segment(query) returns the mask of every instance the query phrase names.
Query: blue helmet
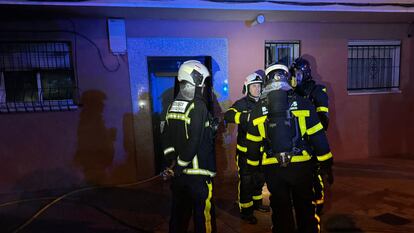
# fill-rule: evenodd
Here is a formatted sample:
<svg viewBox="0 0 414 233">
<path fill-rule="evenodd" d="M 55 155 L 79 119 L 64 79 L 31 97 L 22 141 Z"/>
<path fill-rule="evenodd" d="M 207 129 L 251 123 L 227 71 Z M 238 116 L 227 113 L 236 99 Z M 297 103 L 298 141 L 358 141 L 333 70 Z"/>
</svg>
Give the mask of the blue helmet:
<svg viewBox="0 0 414 233">
<path fill-rule="evenodd" d="M 295 60 L 291 66 L 291 69 L 293 74 L 296 78 L 298 83 L 299 84 L 304 81 L 307 81 L 312 79 L 311 73 L 311 69 L 310 64 L 307 60 L 301 57 L 300 57 L 296 59 Z M 301 72 L 301 76 L 297 74 Z"/>
</svg>

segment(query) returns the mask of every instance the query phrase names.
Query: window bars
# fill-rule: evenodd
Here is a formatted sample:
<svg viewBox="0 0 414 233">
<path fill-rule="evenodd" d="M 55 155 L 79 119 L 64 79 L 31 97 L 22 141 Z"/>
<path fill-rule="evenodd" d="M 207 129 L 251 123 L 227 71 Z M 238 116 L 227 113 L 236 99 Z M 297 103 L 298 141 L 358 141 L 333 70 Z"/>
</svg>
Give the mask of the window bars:
<svg viewBox="0 0 414 233">
<path fill-rule="evenodd" d="M 22 112 L 45 111 L 59 111 L 76 109 L 79 98 L 79 93 L 74 75 L 70 43 L 66 42 L 0 42 L 0 112 Z"/>
<path fill-rule="evenodd" d="M 294 60 L 300 56 L 300 42 L 298 41 L 265 41 L 265 68 L 266 68 L 272 64 L 277 63 L 281 63 L 289 67 L 293 62 Z"/>
<path fill-rule="evenodd" d="M 401 41 L 350 41 L 348 44 L 348 91 L 353 92 L 391 91 L 399 88 L 400 65 L 401 49 Z"/>
</svg>

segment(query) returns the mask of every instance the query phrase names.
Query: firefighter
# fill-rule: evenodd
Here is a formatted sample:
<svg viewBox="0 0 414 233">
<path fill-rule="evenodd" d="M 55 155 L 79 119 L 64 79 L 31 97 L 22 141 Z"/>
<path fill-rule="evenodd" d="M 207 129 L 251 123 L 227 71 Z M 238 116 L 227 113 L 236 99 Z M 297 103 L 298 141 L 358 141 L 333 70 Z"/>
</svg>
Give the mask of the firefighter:
<svg viewBox="0 0 414 233">
<path fill-rule="evenodd" d="M 321 122 L 324 127 L 325 131 L 328 129 L 329 121 L 329 116 L 328 99 L 327 90 L 325 86 L 320 84 L 316 84 L 312 77 L 310 63 L 305 59 L 299 56 L 294 62 L 291 66 L 291 72 L 295 79 L 296 84 L 295 91 L 300 95 L 310 100 L 314 105 L 319 118 Z"/>
<path fill-rule="evenodd" d="M 206 78 L 210 76 L 208 69 L 198 61 L 191 60 L 183 63 L 179 68 L 178 77 L 180 88 L 177 96 L 169 107 L 166 116 L 166 122 L 162 129 L 162 139 L 165 158 L 171 169 L 166 169 L 167 173 L 173 174 L 171 187 L 172 193 L 172 205 L 169 229 L 169 233 L 180 233 L 187 232 L 188 225 L 192 214 L 194 222 L 194 232 L 199 233 L 203 233 L 216 232 L 215 213 L 212 201 L 212 180 L 216 173 L 215 162 L 214 144 L 212 118 L 207 109 L 206 102 L 202 94 Z"/>
<path fill-rule="evenodd" d="M 250 111 L 259 99 L 262 85 L 262 77 L 256 73 L 252 73 L 246 77 L 242 92 L 245 96 L 234 103 L 226 112 L 224 116 L 226 123 L 233 123 L 238 124 L 236 154 L 236 164 L 238 168 L 238 175 L 239 179 L 238 186 L 238 200 L 241 218 L 251 224 L 257 224 L 257 219 L 253 213 L 255 209 L 260 211 L 267 212 L 269 211 L 269 207 L 262 204 L 262 188 L 264 184 L 264 176 L 259 167 L 259 162 L 253 162 L 247 159 L 246 152 L 246 137 L 247 117 Z"/>
<path fill-rule="evenodd" d="M 291 66 L 291 71 L 294 78 L 294 83 L 296 83 L 295 92 L 305 98 L 310 100 L 313 104 L 315 108 L 319 118 L 323 126 L 325 131 L 327 131 L 329 123 L 329 116 L 328 99 L 327 90 L 325 86 L 318 84 L 312 79 L 310 63 L 305 59 L 299 56 L 294 62 Z M 327 180 L 322 178 L 320 173 L 320 169 L 317 161 L 314 159 L 315 164 L 314 183 L 315 199 L 314 201 L 317 206 L 317 212 L 320 216 L 322 212 L 325 199 L 325 195 L 324 190 L 327 184 L 332 184 L 334 180 Z"/>
<path fill-rule="evenodd" d="M 253 161 L 261 161 L 265 176 L 265 180 L 270 193 L 270 204 L 272 211 L 272 232 L 285 233 L 295 232 L 297 226 L 297 232 L 306 233 L 320 232 L 320 219 L 315 210 L 312 176 L 313 172 L 313 163 L 310 156 L 315 156 L 320 164 L 322 174 L 331 175 L 332 157 L 326 136 L 312 103 L 294 92 L 291 85 L 291 78 L 288 68 L 280 63 L 267 67 L 265 72 L 266 78 L 266 84 L 258 104 L 250 113 L 246 136 L 249 159 Z M 308 154 L 311 147 L 314 154 Z"/>
</svg>

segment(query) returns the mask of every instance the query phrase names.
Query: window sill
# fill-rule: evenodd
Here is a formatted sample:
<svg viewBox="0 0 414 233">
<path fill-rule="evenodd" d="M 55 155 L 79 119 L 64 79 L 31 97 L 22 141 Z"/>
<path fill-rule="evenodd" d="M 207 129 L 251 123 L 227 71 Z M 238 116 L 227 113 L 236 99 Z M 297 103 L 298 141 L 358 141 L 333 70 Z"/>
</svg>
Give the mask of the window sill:
<svg viewBox="0 0 414 233">
<path fill-rule="evenodd" d="M 355 95 L 368 95 L 385 94 L 399 94 L 403 92 L 398 88 L 392 88 L 390 89 L 384 89 L 366 90 L 359 90 L 349 91 L 348 89 L 348 95 L 352 96 Z"/>
<path fill-rule="evenodd" d="M 6 113 L 27 112 L 39 112 L 62 111 L 69 111 L 78 109 L 79 106 L 73 103 L 73 100 L 49 100 L 51 101 L 33 102 L 14 102 L 0 103 L 0 113 Z"/>
</svg>

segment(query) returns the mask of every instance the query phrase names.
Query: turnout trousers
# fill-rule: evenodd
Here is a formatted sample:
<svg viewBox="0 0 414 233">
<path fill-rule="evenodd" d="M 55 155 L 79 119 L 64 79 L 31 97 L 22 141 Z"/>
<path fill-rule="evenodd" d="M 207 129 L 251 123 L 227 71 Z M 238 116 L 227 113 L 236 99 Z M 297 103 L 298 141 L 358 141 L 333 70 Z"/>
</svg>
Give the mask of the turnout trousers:
<svg viewBox="0 0 414 233">
<path fill-rule="evenodd" d="M 240 213 L 247 216 L 248 215 L 253 214 L 254 209 L 262 204 L 262 189 L 265 182 L 264 178 L 264 174 L 259 165 L 253 166 L 249 164 L 248 165 L 246 153 L 241 151 L 237 150 L 237 154 L 236 159 L 238 171 L 239 180 L 238 187 L 238 194 Z"/>
<path fill-rule="evenodd" d="M 189 222 L 192 215 L 193 215 L 194 225 L 194 233 L 213 233 L 217 232 L 216 230 L 215 213 L 214 206 L 212 202 L 212 179 L 209 177 L 201 175 L 190 175 L 182 174 L 172 180 L 171 188 L 172 192 L 172 202 L 171 215 L 169 227 L 169 233 L 186 233 L 188 228 Z"/>
<path fill-rule="evenodd" d="M 272 222 L 273 224 L 272 233 L 294 233 L 297 227 L 297 232 L 302 233 L 316 233 L 320 232 L 320 220 L 315 211 L 313 184 L 313 173 L 314 175 L 313 164 L 310 160 L 305 162 L 299 162 L 291 163 L 286 167 L 282 167 L 277 164 L 265 165 L 264 167 L 266 183 L 270 193 L 270 205 L 272 209 Z"/>
</svg>

